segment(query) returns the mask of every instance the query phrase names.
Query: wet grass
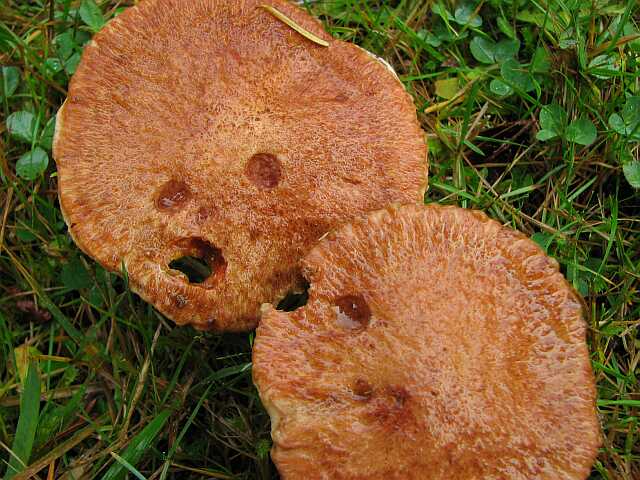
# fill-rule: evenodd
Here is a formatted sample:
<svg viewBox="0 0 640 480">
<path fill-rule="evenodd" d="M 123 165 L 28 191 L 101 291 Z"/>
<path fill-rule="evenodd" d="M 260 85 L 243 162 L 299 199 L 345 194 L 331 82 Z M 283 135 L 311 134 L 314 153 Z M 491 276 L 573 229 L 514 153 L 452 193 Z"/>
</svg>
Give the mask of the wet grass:
<svg viewBox="0 0 640 480">
<path fill-rule="evenodd" d="M 598 384 L 598 406 L 605 439 L 591 478 L 640 479 L 640 388 L 637 376 L 640 351 L 640 167 L 638 161 L 640 37 L 636 22 L 640 13 L 637 2 L 617 0 L 490 0 L 474 4 L 461 2 L 336 0 L 313 2 L 307 7 L 324 21 L 335 36 L 358 44 L 390 60 L 416 101 L 431 149 L 431 181 L 425 201 L 457 204 L 486 211 L 489 215 L 530 235 L 561 264 L 564 273 L 585 298 L 590 312 L 588 340 Z M 68 80 L 91 33 L 132 1 L 101 1 L 95 9 L 90 1 L 4 0 L 0 5 L 0 61 L 4 78 L 0 85 L 0 313 L 0 471 L 27 469 L 13 478 L 131 478 L 204 478 L 265 479 L 278 477 L 269 460 L 269 423 L 249 376 L 252 334 L 218 336 L 175 327 L 127 289 L 126 280 L 106 272 L 77 250 L 68 235 L 57 204 L 55 168 L 49 160 L 52 119 L 65 97 Z"/>
</svg>

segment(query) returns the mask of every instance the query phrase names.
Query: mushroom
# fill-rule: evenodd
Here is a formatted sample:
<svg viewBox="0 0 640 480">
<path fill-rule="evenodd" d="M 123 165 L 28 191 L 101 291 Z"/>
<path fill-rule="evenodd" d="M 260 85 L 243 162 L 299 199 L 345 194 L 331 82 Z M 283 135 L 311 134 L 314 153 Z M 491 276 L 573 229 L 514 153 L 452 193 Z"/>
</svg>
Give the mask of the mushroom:
<svg viewBox="0 0 640 480">
<path fill-rule="evenodd" d="M 111 271 L 126 270 L 131 288 L 178 324 L 191 324 L 200 329 L 239 331 L 255 327 L 261 303 L 277 301 L 303 285 L 298 263 L 320 236 L 339 224 L 392 201 L 421 202 L 427 184 L 426 146 L 412 99 L 389 69 L 355 45 L 332 39 L 315 19 L 299 8 L 282 0 L 146 0 L 118 15 L 88 44 L 70 86 L 68 99 L 58 115 L 54 152 L 58 170 L 60 204 L 71 235 L 81 249 Z M 325 42 L 328 47 L 314 43 L 260 7 L 264 2 Z"/>
<path fill-rule="evenodd" d="M 310 283 L 308 304 L 290 313 L 265 306 L 253 348 L 253 378 L 272 421 L 273 457 L 283 479 L 432 479 L 586 479 L 599 445 L 599 424 L 596 416 L 594 379 L 585 342 L 585 326 L 582 301 L 559 272 L 557 262 L 546 256 L 533 241 L 475 211 L 443 206 L 395 205 L 348 224 L 323 239 L 303 260 L 303 270 Z"/>
</svg>

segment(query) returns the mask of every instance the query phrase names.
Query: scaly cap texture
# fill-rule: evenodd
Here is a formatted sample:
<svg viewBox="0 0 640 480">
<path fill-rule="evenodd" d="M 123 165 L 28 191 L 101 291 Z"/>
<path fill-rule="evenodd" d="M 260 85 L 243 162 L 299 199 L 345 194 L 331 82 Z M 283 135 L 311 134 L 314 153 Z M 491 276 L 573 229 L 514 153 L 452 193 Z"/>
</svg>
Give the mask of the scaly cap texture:
<svg viewBox="0 0 640 480">
<path fill-rule="evenodd" d="M 126 267 L 132 289 L 179 324 L 192 324 L 201 329 L 240 331 L 255 327 L 261 303 L 276 301 L 302 285 L 298 261 L 322 235 L 342 222 L 393 201 L 420 201 L 426 188 L 426 146 L 411 98 L 389 70 L 357 46 L 332 39 L 310 15 L 282 0 L 144 0 L 112 20 L 86 48 L 58 118 L 54 150 L 58 171 L 60 204 L 72 236 L 81 249 L 112 271 Z M 208 263 L 213 274 L 202 283 L 190 283 L 184 274 L 168 267 L 171 262 L 182 256 L 197 256 Z M 328 48 L 313 43 L 258 6 L 267 3 L 330 44 Z"/>
<path fill-rule="evenodd" d="M 345 226 L 323 239 L 304 259 L 304 271 L 311 284 L 308 303 L 294 312 L 284 312 L 265 306 L 253 349 L 253 376 L 261 397 L 272 419 L 273 458 L 284 480 L 492 479 L 529 480 L 586 479 L 600 442 L 595 406 L 595 387 L 586 344 L 582 302 L 558 270 L 558 264 L 523 234 L 504 227 L 480 212 L 451 207 L 410 205 L 389 207 Z"/>
</svg>

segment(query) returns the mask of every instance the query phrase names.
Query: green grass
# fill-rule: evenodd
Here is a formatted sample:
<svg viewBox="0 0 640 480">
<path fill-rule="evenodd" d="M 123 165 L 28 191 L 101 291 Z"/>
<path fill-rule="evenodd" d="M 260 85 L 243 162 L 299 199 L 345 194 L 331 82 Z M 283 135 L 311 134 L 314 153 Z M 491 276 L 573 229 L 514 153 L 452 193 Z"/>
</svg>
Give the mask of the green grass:
<svg viewBox="0 0 640 480">
<path fill-rule="evenodd" d="M 588 339 L 598 386 L 598 406 L 605 438 L 591 478 L 640 479 L 640 386 L 637 376 L 640 353 L 640 193 L 639 133 L 640 107 L 638 4 L 635 0 L 488 0 L 474 4 L 450 1 L 376 1 L 336 0 L 313 2 L 308 8 L 322 19 L 335 36 L 356 43 L 390 60 L 413 96 L 430 143 L 431 179 L 426 201 L 458 204 L 486 211 L 489 215 L 530 235 L 560 263 L 569 280 L 584 295 L 590 313 Z M 4 79 L 0 84 L 0 172 L 0 474 L 15 468 L 44 478 L 55 470 L 55 478 L 206 478 L 263 479 L 278 477 L 269 459 L 269 422 L 252 385 L 249 366 L 252 334 L 219 336 L 176 327 L 127 290 L 126 281 L 105 271 L 78 251 L 69 237 L 57 204 L 55 169 L 50 158 L 52 119 L 65 97 L 68 80 L 91 33 L 132 1 L 83 2 L 68 0 L 3 0 L 0 4 L 0 61 Z M 44 402 L 24 393 L 41 389 Z"/>
</svg>

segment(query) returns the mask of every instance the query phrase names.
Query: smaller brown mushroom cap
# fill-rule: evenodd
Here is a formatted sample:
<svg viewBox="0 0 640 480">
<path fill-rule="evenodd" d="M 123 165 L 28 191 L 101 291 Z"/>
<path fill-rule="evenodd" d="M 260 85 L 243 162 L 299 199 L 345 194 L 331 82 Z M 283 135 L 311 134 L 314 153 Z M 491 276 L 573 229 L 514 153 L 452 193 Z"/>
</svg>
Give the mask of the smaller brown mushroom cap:
<svg viewBox="0 0 640 480">
<path fill-rule="evenodd" d="M 601 440 L 595 408 L 595 387 L 586 344 L 582 301 L 559 272 L 558 264 L 523 234 L 504 227 L 479 212 L 452 207 L 411 205 L 389 207 L 345 226 L 323 239 L 304 259 L 304 273 L 311 284 L 307 306 L 286 313 L 265 305 L 253 352 L 253 376 L 263 402 L 272 419 L 273 458 L 283 479 L 371 479 L 512 479 L 586 479 Z"/>
</svg>

